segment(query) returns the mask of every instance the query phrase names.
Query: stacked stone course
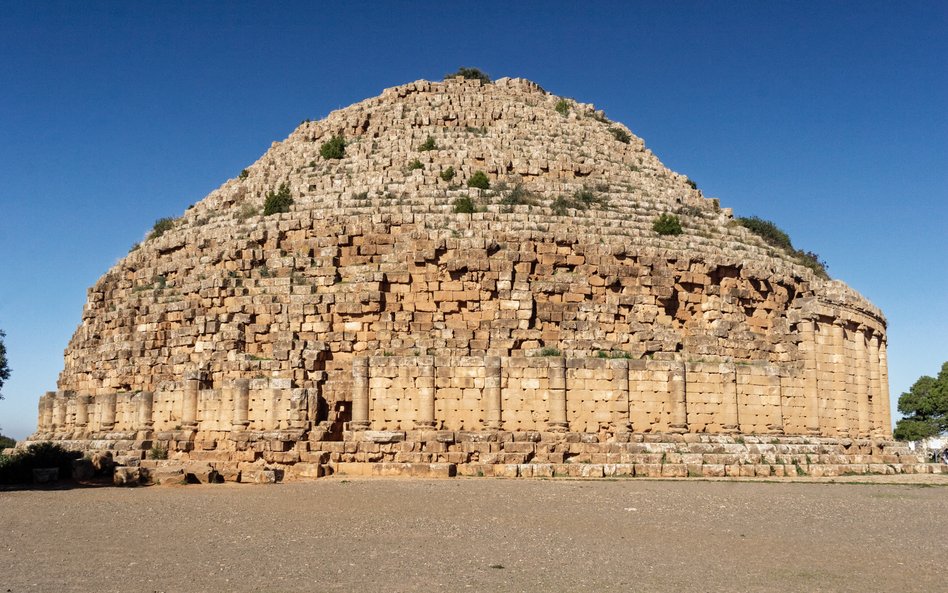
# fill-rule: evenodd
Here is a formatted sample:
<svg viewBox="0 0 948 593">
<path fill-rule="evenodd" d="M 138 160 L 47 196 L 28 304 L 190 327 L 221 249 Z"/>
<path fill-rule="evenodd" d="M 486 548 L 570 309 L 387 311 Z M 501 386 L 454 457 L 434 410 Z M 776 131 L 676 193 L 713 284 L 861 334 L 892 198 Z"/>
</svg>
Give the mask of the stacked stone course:
<svg viewBox="0 0 948 593">
<path fill-rule="evenodd" d="M 566 117 L 554 109 L 559 99 L 527 81 L 505 78 L 491 84 L 457 79 L 438 83 L 416 81 L 303 125 L 246 170 L 188 210 L 171 230 L 130 252 L 90 289 L 81 324 L 68 346 L 57 390 L 41 397 L 36 440 L 55 439 L 86 449 L 107 448 L 139 460 L 153 444 L 168 448 L 176 462 L 214 462 L 226 476 L 265 480 L 265 471 L 313 476 L 329 471 L 396 473 L 401 464 L 443 464 L 437 472 L 531 475 L 559 474 L 568 459 L 595 467 L 591 475 L 707 474 L 700 466 L 754 467 L 754 475 L 822 465 L 915 467 L 890 439 L 884 316 L 842 282 L 823 279 L 732 222 L 731 214 L 662 165 L 638 138 L 620 142 L 609 129 L 625 129 L 588 105 L 572 102 Z M 266 194 L 287 182 L 295 200 L 287 214 L 257 215 Z M 686 233 L 664 238 L 650 229 L 660 213 L 677 213 Z M 780 449 L 770 457 L 739 442 L 741 435 L 769 435 Z M 323 159 L 320 144 L 341 134 L 347 141 L 344 159 Z M 477 171 L 487 172 L 492 190 L 471 189 L 464 184 Z M 479 205 L 473 214 L 455 213 L 453 203 L 465 196 Z M 654 461 L 660 444 L 691 461 Z M 450 167 L 457 173 L 449 182 L 440 175 Z M 735 455 L 720 464 L 707 455 Z M 418 149 L 431 136 L 435 150 Z"/>
</svg>

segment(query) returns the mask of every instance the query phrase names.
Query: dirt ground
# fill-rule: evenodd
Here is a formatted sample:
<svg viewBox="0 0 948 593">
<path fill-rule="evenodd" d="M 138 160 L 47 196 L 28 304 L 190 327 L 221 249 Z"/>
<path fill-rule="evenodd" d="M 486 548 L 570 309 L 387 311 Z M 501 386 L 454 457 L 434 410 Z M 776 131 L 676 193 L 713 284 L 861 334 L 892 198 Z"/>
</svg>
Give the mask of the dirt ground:
<svg viewBox="0 0 948 593">
<path fill-rule="evenodd" d="M 948 521 L 948 476 L 903 477 L 868 481 L 670 481 L 631 479 L 608 481 L 465 479 L 422 481 L 399 479 L 324 479 L 314 482 L 267 486 L 225 485 L 124 489 L 107 487 L 0 492 L 0 592 L 53 591 L 75 592 L 317 591 L 697 591 L 945 591 Z"/>
</svg>

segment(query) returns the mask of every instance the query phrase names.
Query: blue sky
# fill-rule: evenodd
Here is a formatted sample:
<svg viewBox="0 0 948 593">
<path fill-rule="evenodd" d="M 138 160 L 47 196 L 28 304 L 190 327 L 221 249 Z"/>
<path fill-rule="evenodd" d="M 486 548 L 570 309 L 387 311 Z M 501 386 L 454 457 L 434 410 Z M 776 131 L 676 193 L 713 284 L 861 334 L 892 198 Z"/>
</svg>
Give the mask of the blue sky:
<svg viewBox="0 0 948 593">
<path fill-rule="evenodd" d="M 437 79 L 461 66 L 477 66 L 492 75 L 528 77 L 551 92 L 594 104 L 631 128 L 671 168 L 688 176 L 738 214 L 770 218 L 789 233 L 796 246 L 820 253 L 831 271 L 880 306 L 889 319 L 890 386 L 893 400 L 922 374 L 936 374 L 948 351 L 948 2 L 455 2 L 322 3 L 2 2 L 0 6 L 0 317 L 13 373 L 0 402 L 0 428 L 19 439 L 34 430 L 37 397 L 55 387 L 64 349 L 80 321 L 86 290 L 161 217 L 178 215 L 290 133 L 299 122 L 381 93 L 381 89 L 419 79 Z"/>
</svg>

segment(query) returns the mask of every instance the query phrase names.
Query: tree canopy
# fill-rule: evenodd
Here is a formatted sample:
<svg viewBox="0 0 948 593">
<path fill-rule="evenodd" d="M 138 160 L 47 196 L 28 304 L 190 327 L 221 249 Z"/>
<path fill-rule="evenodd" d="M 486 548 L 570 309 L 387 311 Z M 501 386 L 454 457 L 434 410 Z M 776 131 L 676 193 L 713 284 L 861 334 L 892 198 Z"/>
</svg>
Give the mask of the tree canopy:
<svg viewBox="0 0 948 593">
<path fill-rule="evenodd" d="M 898 401 L 898 410 L 905 416 L 897 422 L 894 433 L 895 438 L 899 440 L 919 440 L 938 435 L 948 431 L 948 362 L 944 362 L 937 377 L 922 376 L 913 384 L 909 392 L 901 394 Z"/>
<path fill-rule="evenodd" d="M 11 372 L 8 365 L 6 353 L 6 348 L 3 341 L 5 334 L 1 329 L 0 332 L 0 399 L 2 399 L 2 388 L 5 382 L 9 377 Z"/>
</svg>

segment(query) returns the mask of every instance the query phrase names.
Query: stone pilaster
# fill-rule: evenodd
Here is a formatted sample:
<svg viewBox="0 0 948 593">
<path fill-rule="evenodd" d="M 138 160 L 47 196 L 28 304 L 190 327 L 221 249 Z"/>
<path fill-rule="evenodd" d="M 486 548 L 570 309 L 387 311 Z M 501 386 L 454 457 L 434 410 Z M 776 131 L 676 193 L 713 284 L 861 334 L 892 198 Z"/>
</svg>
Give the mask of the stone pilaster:
<svg viewBox="0 0 948 593">
<path fill-rule="evenodd" d="M 819 379 L 817 356 L 818 351 L 816 325 L 814 320 L 804 320 L 799 324 L 800 340 L 799 346 L 804 362 L 804 394 L 806 421 L 805 430 L 812 435 L 818 435 L 820 431 Z"/>
<path fill-rule="evenodd" d="M 687 409 L 686 390 L 686 372 L 685 363 L 676 361 L 670 369 L 668 379 L 668 390 L 671 402 L 670 433 L 686 433 L 688 430 Z"/>
<path fill-rule="evenodd" d="M 739 420 L 739 414 L 736 369 L 734 363 L 730 363 L 722 365 L 720 376 L 723 382 L 723 392 L 721 430 L 725 433 L 736 433 L 740 431 Z"/>
<path fill-rule="evenodd" d="M 186 430 L 196 430 L 198 425 L 197 413 L 200 382 L 200 375 L 196 372 L 191 372 L 186 375 L 184 381 L 184 394 L 182 418 L 182 427 Z"/>
<path fill-rule="evenodd" d="M 628 360 L 624 359 L 611 360 L 613 376 L 614 391 L 616 400 L 613 415 L 612 429 L 616 433 L 627 433 L 631 431 L 630 401 L 629 368 Z"/>
<path fill-rule="evenodd" d="M 885 340 L 881 340 L 879 346 L 879 364 L 882 410 L 882 433 L 884 438 L 889 438 L 892 436 L 890 407 L 888 374 L 887 365 L 887 348 Z"/>
<path fill-rule="evenodd" d="M 138 430 L 146 432 L 151 432 L 154 426 L 153 415 L 153 410 L 154 396 L 153 392 L 145 391 L 136 395 L 137 405 L 137 426 Z"/>
<path fill-rule="evenodd" d="M 369 369 L 370 357 L 359 357 L 352 360 L 352 409 L 350 430 L 366 430 L 370 427 L 369 410 L 370 384 Z"/>
<path fill-rule="evenodd" d="M 83 432 L 87 429 L 89 422 L 89 406 L 92 400 L 91 396 L 87 394 L 81 394 L 76 397 L 76 402 L 75 423 L 78 431 Z"/>
<path fill-rule="evenodd" d="M 884 428 L 884 413 L 880 377 L 879 344 L 879 334 L 873 333 L 870 338 L 868 348 L 869 391 L 871 400 L 871 436 L 874 438 L 883 438 L 885 433 Z"/>
<path fill-rule="evenodd" d="M 784 434 L 783 398 L 781 381 L 779 373 L 774 369 L 768 366 L 766 375 L 767 385 L 767 394 L 769 398 L 776 401 L 773 417 L 767 428 L 770 433 L 780 435 Z"/>
<path fill-rule="evenodd" d="M 548 362 L 549 397 L 548 401 L 549 409 L 549 418 L 548 427 L 551 432 L 564 432 L 568 430 L 566 388 L 566 368 L 565 359 L 560 357 L 551 357 Z"/>
<path fill-rule="evenodd" d="M 499 430 L 503 428 L 502 409 L 502 371 L 501 358 L 498 356 L 488 356 L 485 360 L 485 383 L 484 392 L 486 416 L 485 424 L 486 428 L 493 430 Z"/>
<path fill-rule="evenodd" d="M 854 351 L 855 373 L 854 382 L 856 394 L 858 433 L 859 438 L 867 438 L 872 434 L 871 419 L 868 367 L 868 350 L 866 346 L 865 331 L 865 326 L 860 326 L 854 334 Z"/>
<path fill-rule="evenodd" d="M 850 430 L 848 394 L 846 392 L 846 377 L 847 371 L 845 347 L 845 329 L 838 319 L 831 327 L 832 337 L 831 353 L 833 364 L 833 394 L 834 408 L 833 412 L 836 418 L 836 428 L 839 436 L 849 436 Z"/>
<path fill-rule="evenodd" d="M 114 392 L 109 392 L 105 393 L 101 393 L 96 397 L 97 403 L 101 406 L 100 425 L 100 429 L 104 431 L 110 431 L 114 429 L 116 420 L 116 408 L 117 394 Z"/>
<path fill-rule="evenodd" d="M 416 421 L 416 428 L 423 429 L 436 427 L 435 410 L 435 387 L 434 356 L 421 356 L 419 362 L 420 363 L 419 376 L 416 381 L 418 392 L 419 403 L 418 410 L 418 417 Z"/>
<path fill-rule="evenodd" d="M 245 431 L 249 426 L 249 387 L 250 381 L 247 379 L 238 379 L 234 381 L 233 396 L 233 404 L 234 406 L 232 424 L 231 430 L 235 432 Z"/>
</svg>

